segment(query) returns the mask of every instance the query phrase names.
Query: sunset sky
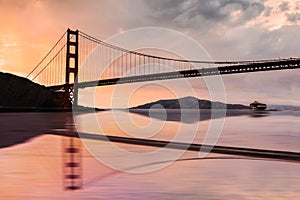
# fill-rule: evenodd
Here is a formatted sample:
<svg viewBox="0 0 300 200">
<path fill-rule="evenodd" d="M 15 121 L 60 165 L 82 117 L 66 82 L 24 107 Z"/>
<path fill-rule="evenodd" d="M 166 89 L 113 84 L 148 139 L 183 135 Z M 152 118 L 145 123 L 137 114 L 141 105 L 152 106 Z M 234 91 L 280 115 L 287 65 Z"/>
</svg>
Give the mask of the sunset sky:
<svg viewBox="0 0 300 200">
<path fill-rule="evenodd" d="M 251 60 L 296 57 L 300 57 L 300 0 L 281 1 L 277 0 L 169 0 L 156 1 L 135 0 L 0 0 L 0 71 L 26 76 L 54 44 L 67 28 L 80 30 L 101 39 L 105 39 L 114 35 L 134 28 L 149 27 L 159 27 L 173 29 L 191 37 L 204 47 L 213 60 Z M 300 99 L 300 69 L 280 72 L 271 72 L 237 75 L 229 75 L 223 77 L 226 91 L 227 101 L 231 103 L 242 103 L 247 104 L 256 99 L 269 104 L 288 104 L 299 105 Z M 160 99 L 173 97 L 170 92 L 158 86 L 149 86 L 143 88 L 143 92 L 137 92 L 130 100 L 130 106 Z M 196 96 L 200 98 L 209 98 L 209 94 L 202 85 L 192 81 L 195 89 Z M 103 107 L 109 107 L 109 92 L 112 88 L 103 88 L 102 98 L 104 97 Z M 153 90 L 161 91 L 161 95 L 154 94 Z M 181 97 L 191 94 L 182 91 Z M 149 95 L 144 95 L 147 90 Z"/>
</svg>

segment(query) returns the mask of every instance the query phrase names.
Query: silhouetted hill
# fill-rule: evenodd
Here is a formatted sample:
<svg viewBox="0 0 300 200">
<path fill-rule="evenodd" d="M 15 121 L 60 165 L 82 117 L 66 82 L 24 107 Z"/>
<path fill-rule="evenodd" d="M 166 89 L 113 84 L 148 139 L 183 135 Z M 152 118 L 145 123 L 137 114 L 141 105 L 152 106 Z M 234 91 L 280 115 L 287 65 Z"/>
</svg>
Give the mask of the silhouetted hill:
<svg viewBox="0 0 300 200">
<path fill-rule="evenodd" d="M 282 111 L 283 110 L 289 110 L 296 111 L 300 111 L 300 106 L 286 105 L 269 105 L 268 107 L 271 109 Z"/>
<path fill-rule="evenodd" d="M 224 108 L 231 109 L 249 109 L 249 107 L 244 105 L 238 104 L 227 104 L 219 102 L 214 102 L 207 100 L 201 100 L 194 97 L 183 97 L 185 98 L 175 99 L 165 100 L 161 100 L 154 102 L 149 103 L 131 108 L 132 109 L 146 109 L 155 108 L 160 109 L 158 108 L 173 109 L 198 109 L 196 108 L 203 109 L 211 109 L 212 107 L 215 109 L 226 109 Z"/>
<path fill-rule="evenodd" d="M 33 107 L 40 108 L 63 108 L 64 104 L 64 94 L 60 93 L 54 92 L 47 88 L 38 84 L 34 83 L 29 80 L 25 78 L 10 74 L 0 72 L 0 107 L 18 107 L 29 108 Z"/>
</svg>

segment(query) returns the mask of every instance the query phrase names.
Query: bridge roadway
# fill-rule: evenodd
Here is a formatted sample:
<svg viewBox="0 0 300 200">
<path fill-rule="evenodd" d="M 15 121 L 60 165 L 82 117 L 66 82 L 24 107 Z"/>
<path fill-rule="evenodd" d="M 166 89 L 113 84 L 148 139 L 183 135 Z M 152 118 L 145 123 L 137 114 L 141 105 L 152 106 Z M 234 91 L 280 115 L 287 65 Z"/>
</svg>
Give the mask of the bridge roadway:
<svg viewBox="0 0 300 200">
<path fill-rule="evenodd" d="M 235 65 L 226 66 L 210 68 L 205 68 L 188 70 L 160 73 L 144 75 L 124 77 L 107 79 L 98 80 L 85 82 L 77 83 L 77 88 L 83 88 L 101 86 L 121 84 L 139 82 L 143 82 L 159 80 L 175 79 L 193 77 L 209 76 L 218 75 L 234 74 L 245 73 L 257 72 L 268 71 L 285 70 L 290 69 L 296 69 L 300 68 L 300 58 L 295 59 L 287 59 L 275 61 L 261 62 L 255 62 L 243 63 Z M 56 86 L 51 86 L 48 88 L 58 89 L 66 85 L 58 85 Z M 68 84 L 72 86 L 74 84 Z"/>
</svg>

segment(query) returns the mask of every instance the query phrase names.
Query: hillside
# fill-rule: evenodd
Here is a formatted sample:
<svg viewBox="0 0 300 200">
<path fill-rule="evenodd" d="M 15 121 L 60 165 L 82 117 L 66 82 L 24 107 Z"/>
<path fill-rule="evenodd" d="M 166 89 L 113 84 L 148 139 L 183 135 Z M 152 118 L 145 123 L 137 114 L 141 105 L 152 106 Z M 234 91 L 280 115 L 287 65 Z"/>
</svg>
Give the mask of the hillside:
<svg viewBox="0 0 300 200">
<path fill-rule="evenodd" d="M 223 108 L 232 109 L 249 109 L 249 107 L 244 105 L 238 104 L 227 104 L 219 102 L 212 102 L 208 100 L 202 100 L 192 97 L 183 97 L 185 98 L 175 99 L 165 100 L 161 100 L 154 102 L 149 103 L 131 108 L 132 109 L 150 109 L 152 106 L 157 105 L 161 105 L 163 108 L 168 109 L 198 109 L 196 108 L 203 109 L 211 109 L 212 107 L 216 109 L 225 109 Z"/>
<path fill-rule="evenodd" d="M 63 108 L 64 104 L 64 94 L 60 93 L 56 93 L 41 85 L 34 83 L 29 80 L 25 78 L 16 76 L 11 74 L 5 73 L 0 72 L 0 107 L 17 107 L 30 108 L 34 107 L 39 108 Z"/>
</svg>

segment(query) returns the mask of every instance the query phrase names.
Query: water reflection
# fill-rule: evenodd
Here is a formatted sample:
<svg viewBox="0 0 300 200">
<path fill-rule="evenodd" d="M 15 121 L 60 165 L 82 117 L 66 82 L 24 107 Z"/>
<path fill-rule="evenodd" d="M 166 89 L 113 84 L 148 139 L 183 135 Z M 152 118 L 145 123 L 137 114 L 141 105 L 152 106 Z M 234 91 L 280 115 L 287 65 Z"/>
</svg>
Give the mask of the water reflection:
<svg viewBox="0 0 300 200">
<path fill-rule="evenodd" d="M 152 173 L 133 175 L 113 170 L 105 166 L 97 160 L 86 150 L 82 148 L 83 176 L 84 190 L 73 192 L 64 191 L 62 178 L 64 177 L 62 166 L 64 166 L 62 140 L 63 136 L 76 136 L 68 133 L 74 131 L 74 125 L 71 113 L 6 113 L 0 115 L 0 133 L 2 137 L 0 141 L 0 186 L 1 199 L 30 199 L 35 198 L 42 199 L 85 199 L 90 198 L 113 199 L 130 199 L 134 198 L 145 199 L 234 199 L 300 199 L 300 182 L 298 176 L 300 169 L 298 163 L 281 162 L 232 156 L 221 156 L 217 154 L 212 154 L 205 159 L 199 159 L 196 152 L 187 152 L 177 161 L 168 167 Z M 236 146 L 286 150 L 300 152 L 300 137 L 299 112 L 272 112 L 262 118 L 252 117 L 249 113 L 226 118 L 226 122 L 223 132 L 219 141 L 219 145 Z M 110 112 L 100 112 L 95 115 L 102 123 L 104 132 L 118 136 L 125 134 L 118 129 Z M 179 124 L 177 115 L 169 118 L 160 134 L 155 136 L 151 139 L 162 139 L 166 140 L 173 137 L 172 132 Z M 193 123 L 200 124 L 195 142 L 200 143 L 210 120 L 203 117 L 200 122 L 193 119 L 182 124 L 188 135 L 189 128 Z M 82 123 L 78 127 L 80 131 L 88 132 L 86 140 L 90 140 L 93 132 L 97 133 L 96 128 L 89 124 L 89 114 L 78 116 Z M 124 144 L 123 148 L 142 153 L 146 151 L 154 151 L 155 147 L 140 147 Z M 129 113 L 137 124 L 142 124 L 149 119 L 147 115 L 138 113 Z M 103 155 L 112 156 L 109 149 L 102 149 L 105 145 L 103 141 L 92 140 Z M 132 168 L 144 168 L 144 165 L 136 165 L 131 160 Z M 130 121 L 119 122 L 135 128 Z M 161 164 L 149 161 L 145 166 Z M 154 124 L 161 119 L 152 118 Z M 166 159 L 161 162 L 171 162 Z M 118 112 L 120 116 L 125 112 Z"/>
<path fill-rule="evenodd" d="M 145 109 L 130 109 L 129 112 L 144 116 L 161 120 L 173 121 L 191 124 L 191 123 L 195 123 L 199 121 L 203 121 L 228 117 L 247 115 L 251 115 L 254 113 L 250 110 L 226 110 L 216 109 L 212 112 L 211 110 L 207 109 L 196 110 L 188 109 L 176 110 L 178 109 L 153 109 L 149 110 Z"/>
<path fill-rule="evenodd" d="M 67 112 L 65 113 L 0 113 L 0 123 L 1 121 L 0 130 L 1 137 L 0 144 L 0 148 L 4 148 L 29 141 L 33 138 L 39 136 L 46 134 L 73 136 L 76 129 L 72 113 Z M 219 118 L 224 116 L 216 111 L 216 114 L 212 116 L 208 110 L 201 110 L 199 115 L 191 110 L 183 110 L 185 117 L 182 119 L 180 110 L 166 110 L 167 117 L 166 118 L 160 110 L 154 111 L 156 114 L 149 115 L 148 110 L 139 110 L 129 110 L 129 114 L 143 116 L 147 118 L 137 118 L 138 123 L 144 123 L 149 118 L 160 120 L 164 120 L 172 122 L 180 122 L 190 124 L 196 123 L 200 121 L 207 121 Z M 300 112 L 287 111 L 279 112 L 271 112 L 267 111 L 259 112 L 253 112 L 249 110 L 228 110 L 226 114 L 226 118 L 247 116 L 256 118 L 257 117 L 269 117 L 273 116 L 273 120 L 277 117 L 300 117 Z M 114 121 L 110 111 L 99 112 L 95 115 L 107 118 L 104 122 L 108 125 L 102 129 L 106 130 L 106 127 L 113 129 L 107 132 L 110 133 L 116 131 L 113 127 Z M 79 124 L 79 129 L 84 126 L 83 132 L 92 133 L 94 131 L 87 131 L 91 125 L 86 121 L 87 125 Z M 132 121 L 127 121 L 123 123 L 132 123 Z M 123 115 L 128 115 L 126 110 Z M 97 128 L 95 127 L 90 129 L 94 130 Z M 84 113 L 78 117 L 84 116 Z M 241 122 L 245 121 L 244 119 L 239 121 Z M 282 127 L 286 129 L 291 127 Z M 118 112 L 122 115 L 122 111 Z M 101 121 L 103 121 L 102 117 Z"/>
<path fill-rule="evenodd" d="M 46 134 L 52 134 L 65 132 L 67 133 L 70 131 L 74 130 L 74 126 L 72 113 L 66 113 L 0 113 L 0 120 L 1 124 L 0 129 L 1 137 L 0 144 L 0 148 L 3 148 L 26 142 L 35 137 L 40 136 Z"/>
<path fill-rule="evenodd" d="M 271 115 L 271 112 L 267 111 L 252 111 L 252 113 L 248 116 L 253 117 L 267 117 Z"/>
</svg>

